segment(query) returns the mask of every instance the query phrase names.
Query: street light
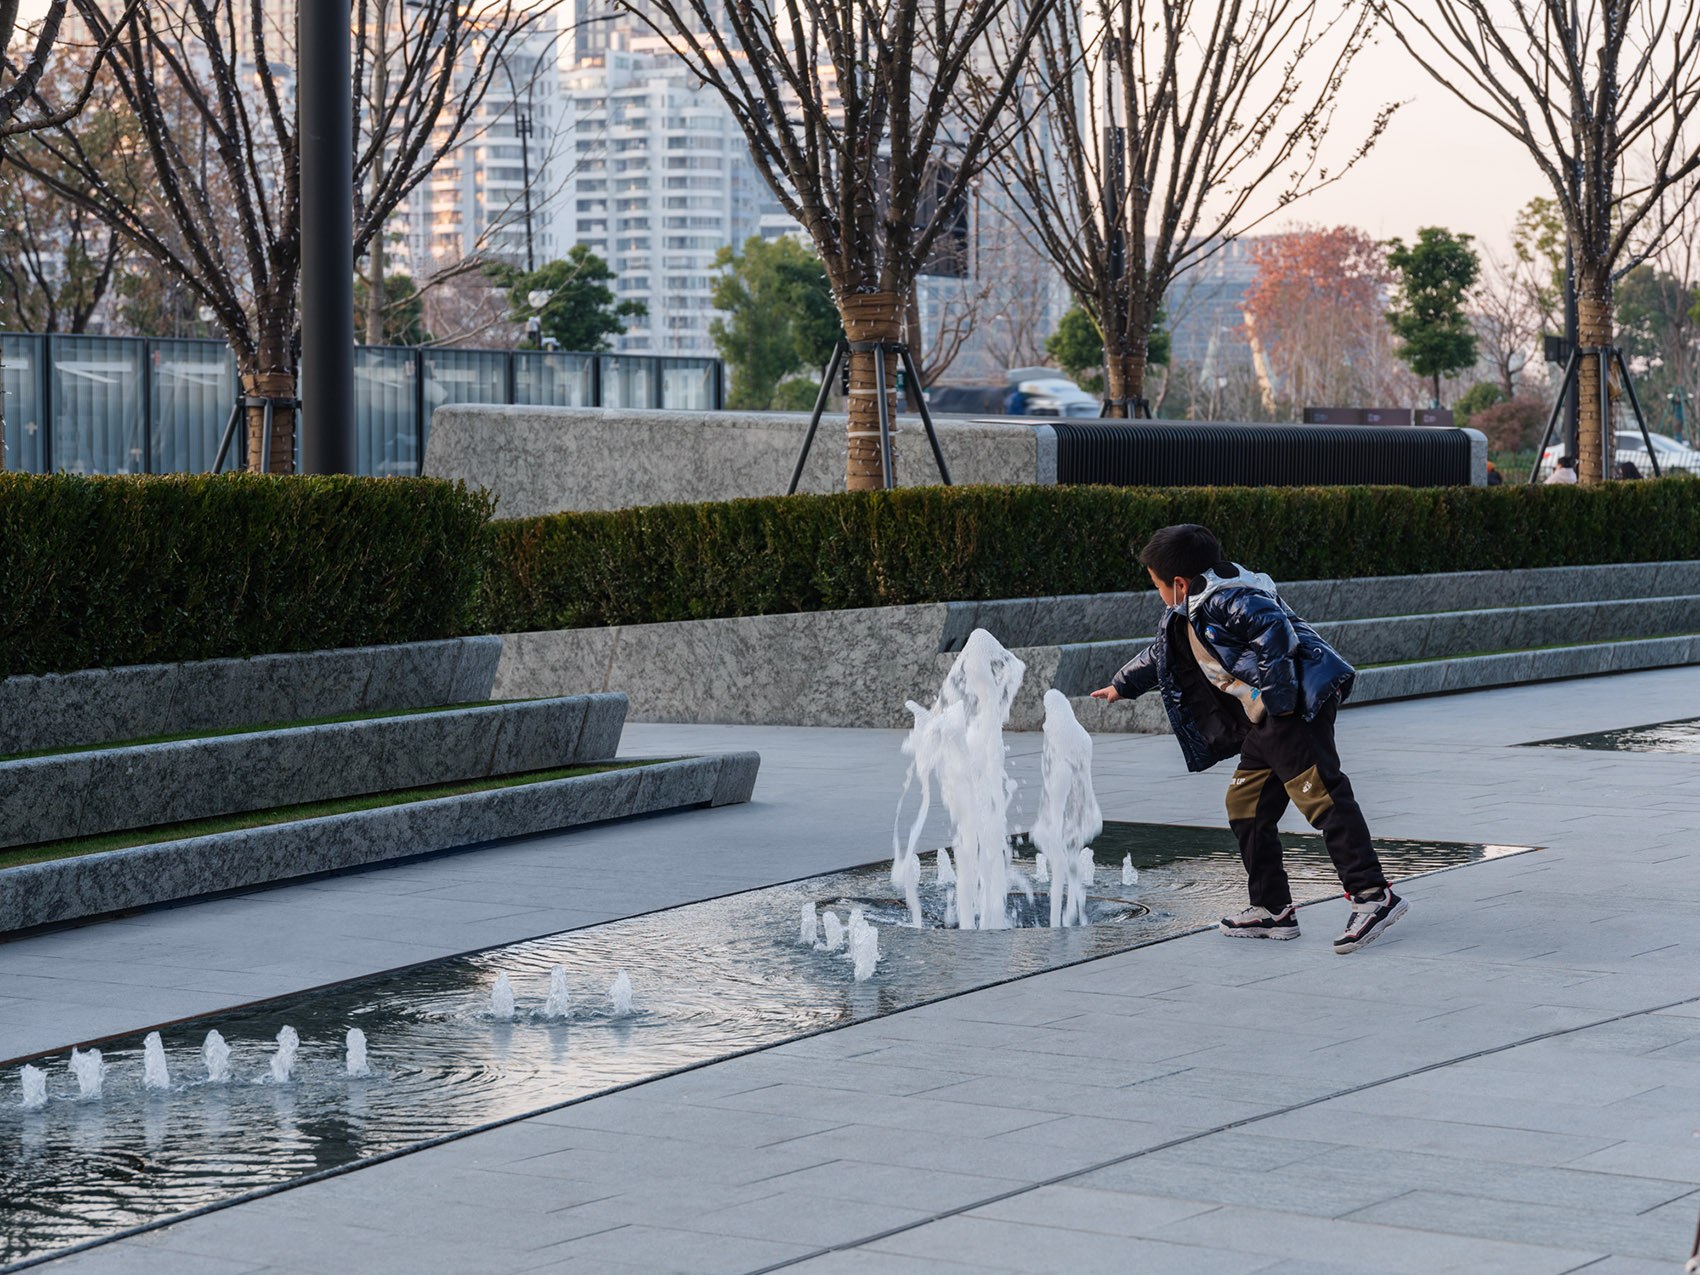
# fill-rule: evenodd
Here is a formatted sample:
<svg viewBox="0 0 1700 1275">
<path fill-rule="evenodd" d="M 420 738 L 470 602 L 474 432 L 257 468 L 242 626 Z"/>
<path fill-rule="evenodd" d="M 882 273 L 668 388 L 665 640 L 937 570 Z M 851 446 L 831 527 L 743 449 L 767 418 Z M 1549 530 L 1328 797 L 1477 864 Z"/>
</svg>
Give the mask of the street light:
<svg viewBox="0 0 1700 1275">
<path fill-rule="evenodd" d="M 532 78 L 528 82 L 526 109 L 523 113 L 519 109 L 517 89 L 504 51 L 499 63 L 510 86 L 510 104 L 515 113 L 514 130 L 520 141 L 521 150 L 527 272 L 535 272 L 528 139 L 533 131 L 533 96 L 536 79 L 536 67 L 534 63 Z"/>
</svg>

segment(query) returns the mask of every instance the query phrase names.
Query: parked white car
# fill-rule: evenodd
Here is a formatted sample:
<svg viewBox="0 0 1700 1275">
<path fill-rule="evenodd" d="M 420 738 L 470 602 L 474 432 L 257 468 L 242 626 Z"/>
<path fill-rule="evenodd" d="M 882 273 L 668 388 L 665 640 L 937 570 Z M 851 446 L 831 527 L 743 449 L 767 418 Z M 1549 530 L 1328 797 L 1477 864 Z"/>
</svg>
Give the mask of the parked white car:
<svg viewBox="0 0 1700 1275">
<path fill-rule="evenodd" d="M 1679 470 L 1700 474 L 1700 452 L 1666 435 L 1651 433 L 1649 437 L 1656 452 L 1661 473 Z M 1618 429 L 1614 441 L 1613 466 L 1627 461 L 1633 464 L 1642 477 L 1651 478 L 1655 474 L 1645 442 L 1637 429 Z M 1543 481 L 1550 474 L 1563 450 L 1561 443 L 1545 448 L 1537 472 L 1537 481 Z"/>
</svg>

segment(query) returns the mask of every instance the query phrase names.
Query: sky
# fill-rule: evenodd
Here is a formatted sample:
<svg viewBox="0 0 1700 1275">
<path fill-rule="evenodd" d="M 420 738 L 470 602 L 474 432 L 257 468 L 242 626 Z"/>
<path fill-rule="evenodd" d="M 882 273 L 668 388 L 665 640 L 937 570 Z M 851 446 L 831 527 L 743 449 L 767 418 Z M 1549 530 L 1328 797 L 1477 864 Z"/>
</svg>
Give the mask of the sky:
<svg viewBox="0 0 1700 1275">
<path fill-rule="evenodd" d="M 1404 103 L 1373 152 L 1335 184 L 1292 205 L 1290 220 L 1321 225 L 1355 225 L 1377 238 L 1413 238 L 1420 226 L 1438 226 L 1476 236 L 1478 243 L 1504 254 L 1515 213 L 1531 198 L 1552 192 L 1524 149 L 1501 130 L 1465 106 L 1410 58 L 1392 36 L 1382 33 L 1379 43 L 1364 51 L 1350 73 L 1333 129 L 1340 140 L 1363 133 L 1381 105 L 1395 100 Z"/>
</svg>

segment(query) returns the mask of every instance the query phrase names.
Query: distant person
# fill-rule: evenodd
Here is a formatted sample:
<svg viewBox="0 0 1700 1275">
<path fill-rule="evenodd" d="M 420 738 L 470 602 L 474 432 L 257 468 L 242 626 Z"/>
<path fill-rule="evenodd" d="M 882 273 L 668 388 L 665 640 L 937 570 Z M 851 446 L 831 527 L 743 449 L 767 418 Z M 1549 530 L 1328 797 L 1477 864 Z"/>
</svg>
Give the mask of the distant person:
<svg viewBox="0 0 1700 1275">
<path fill-rule="evenodd" d="M 1630 460 L 1623 460 L 1616 466 L 1616 477 L 1621 480 L 1638 480 L 1643 477 L 1635 463 Z"/>
<path fill-rule="evenodd" d="M 1502 485 L 1504 480 L 1494 463 L 1490 460 L 1486 464 L 1486 486 L 1492 486 Z"/>
<path fill-rule="evenodd" d="M 1138 555 L 1167 608 L 1158 638 L 1092 697 L 1112 703 L 1158 689 L 1190 771 L 1200 771 L 1237 754 L 1240 759 L 1227 793 L 1227 812 L 1247 870 L 1250 907 L 1218 923 L 1221 934 L 1238 937 L 1294 939 L 1300 932 L 1276 824 L 1291 802 L 1320 833 L 1352 906 L 1349 919 L 1333 950 L 1346 955 L 1370 943 L 1409 909 L 1390 887 L 1334 743 L 1335 716 L 1355 680 L 1355 670 L 1282 600 L 1270 578 L 1223 559 L 1218 541 L 1206 527 L 1188 524 L 1158 529 Z"/>
<path fill-rule="evenodd" d="M 1017 416 L 1026 414 L 1030 399 L 1028 393 L 1018 384 L 1012 388 L 1006 397 L 1004 407 L 1004 414 L 1010 416 Z"/>
<path fill-rule="evenodd" d="M 1574 484 L 1578 483 L 1577 466 L 1577 459 L 1573 456 L 1565 455 L 1559 457 L 1556 467 L 1545 479 L 1545 484 Z"/>
</svg>

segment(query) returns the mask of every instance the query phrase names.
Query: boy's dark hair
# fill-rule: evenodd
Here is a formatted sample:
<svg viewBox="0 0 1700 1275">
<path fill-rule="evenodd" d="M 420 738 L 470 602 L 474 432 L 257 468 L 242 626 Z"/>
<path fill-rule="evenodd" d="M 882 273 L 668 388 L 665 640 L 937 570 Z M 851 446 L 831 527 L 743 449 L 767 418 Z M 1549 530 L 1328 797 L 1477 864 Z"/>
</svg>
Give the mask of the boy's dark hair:
<svg viewBox="0 0 1700 1275">
<path fill-rule="evenodd" d="M 1215 566 L 1223 558 L 1217 539 L 1209 529 L 1197 524 L 1180 524 L 1161 528 L 1154 533 L 1138 555 L 1138 561 L 1165 583 L 1179 577 L 1190 580 Z"/>
</svg>

